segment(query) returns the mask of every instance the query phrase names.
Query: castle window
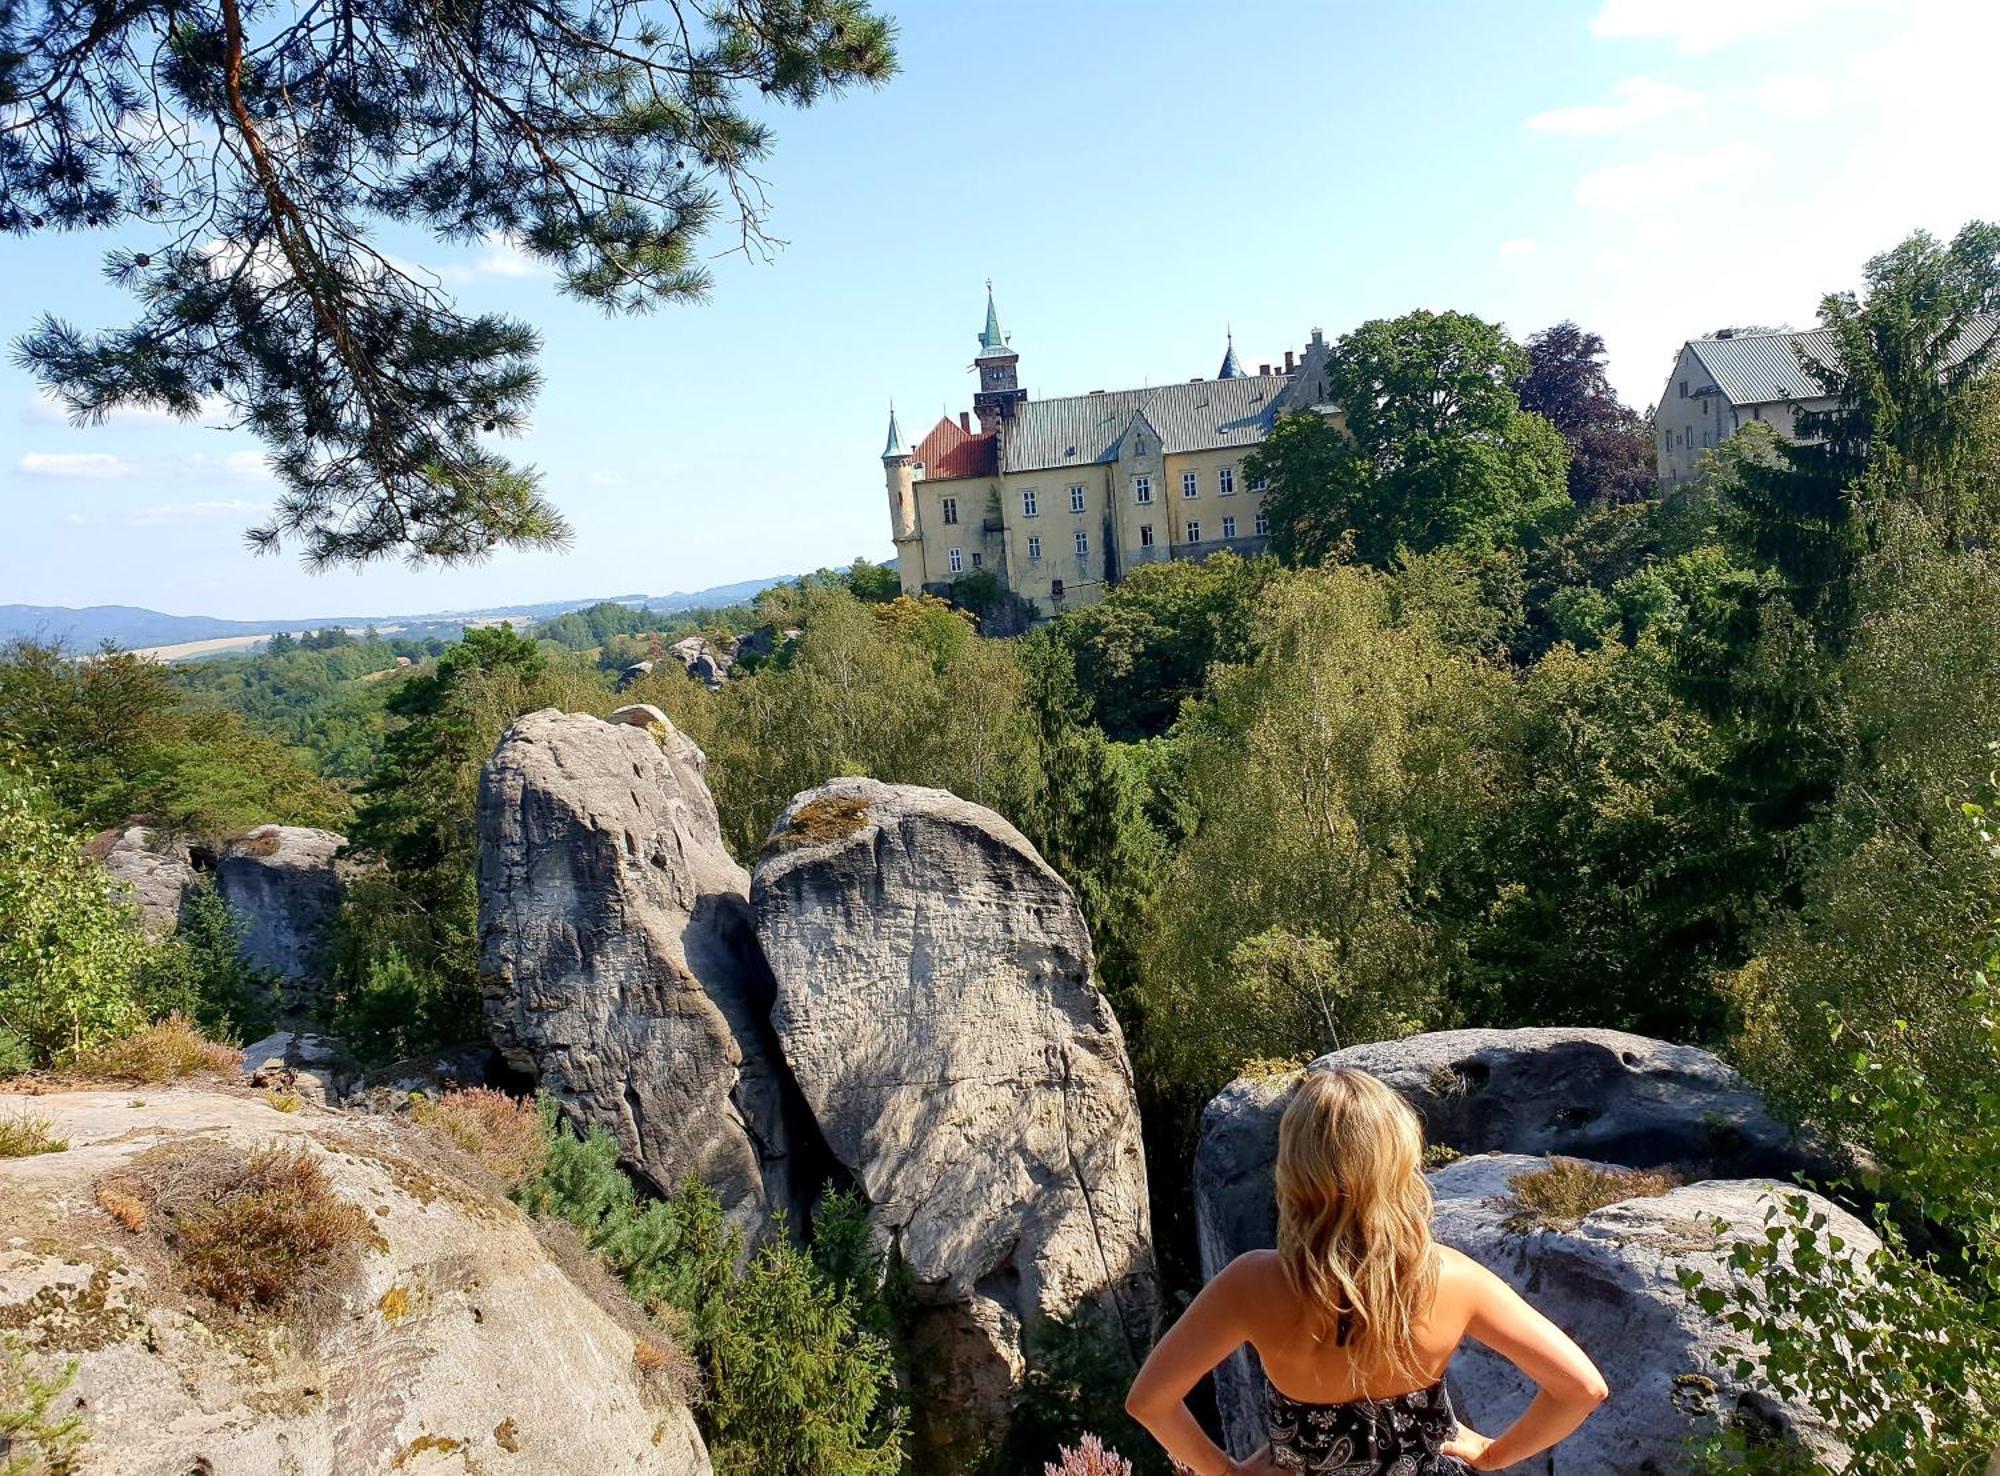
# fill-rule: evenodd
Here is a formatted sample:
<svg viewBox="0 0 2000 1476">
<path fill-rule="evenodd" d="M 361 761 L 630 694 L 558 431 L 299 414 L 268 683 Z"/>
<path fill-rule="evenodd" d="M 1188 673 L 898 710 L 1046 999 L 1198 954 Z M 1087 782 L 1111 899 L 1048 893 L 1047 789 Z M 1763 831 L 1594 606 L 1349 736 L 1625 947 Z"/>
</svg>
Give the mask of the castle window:
<svg viewBox="0 0 2000 1476">
<path fill-rule="evenodd" d="M 945 525 L 955 525 L 959 522 L 957 501 L 955 497 L 943 497 L 940 503 L 942 514 L 942 520 Z"/>
<path fill-rule="evenodd" d="M 1085 511 L 1086 493 L 1085 487 L 1081 485 L 1072 485 L 1069 489 L 1070 506 L 1073 513 L 1081 513 Z"/>
<path fill-rule="evenodd" d="M 1232 465 L 1219 468 L 1217 475 L 1218 485 L 1218 496 L 1230 496 L 1235 494 L 1235 469 Z"/>
<path fill-rule="evenodd" d="M 1036 489 L 1024 489 L 1022 493 L 1023 516 L 1031 518 L 1038 516 L 1038 498 Z"/>
<path fill-rule="evenodd" d="M 1232 516 L 1222 518 L 1222 536 L 1224 540 L 1232 540 L 1236 538 L 1236 519 Z"/>
<path fill-rule="evenodd" d="M 1198 473 L 1194 471 L 1187 471 L 1182 474 L 1182 487 L 1184 499 L 1197 497 L 1199 492 Z"/>
<path fill-rule="evenodd" d="M 1706 416 L 1709 412 L 1710 399 L 1707 397 L 1703 397 L 1701 402 L 1703 415 Z"/>
<path fill-rule="evenodd" d="M 1249 485 L 1251 492 L 1262 492 L 1268 489 L 1268 477 L 1260 475 L 1252 479 Z"/>
<path fill-rule="evenodd" d="M 1268 516 L 1264 509 L 1259 508 L 1255 515 L 1253 527 L 1255 536 L 1261 537 L 1268 536 L 1269 530 Z"/>
<path fill-rule="evenodd" d="M 1152 547 L 1155 541 L 1153 524 L 1140 525 L 1139 531 L 1140 537 L 1140 543 L 1142 547 Z"/>
<path fill-rule="evenodd" d="M 971 555 L 971 566 L 975 571 L 983 567 L 983 554 L 979 551 L 975 550 Z"/>
<path fill-rule="evenodd" d="M 1152 478 L 1147 475 L 1140 475 L 1135 477 L 1133 482 L 1136 502 L 1143 505 L 1152 503 Z"/>
<path fill-rule="evenodd" d="M 1082 559 L 1087 558 L 1089 554 L 1089 545 L 1088 534 L 1083 531 L 1077 531 L 1074 536 L 1075 551 L 1077 558 Z"/>
<path fill-rule="evenodd" d="M 1761 406 L 1752 406 L 1752 413 L 1753 419 L 1762 420 L 1761 410 Z"/>
<path fill-rule="evenodd" d="M 1685 379 L 1679 382 L 1679 398 L 1688 398 L 1688 383 Z"/>
<path fill-rule="evenodd" d="M 1200 522 L 1191 520 L 1186 525 L 1186 541 L 1190 543 L 1199 543 L 1201 539 Z"/>
<path fill-rule="evenodd" d="M 958 547 L 953 547 L 948 550 L 948 566 L 951 573 L 956 574 L 963 572 L 964 564 L 962 549 Z"/>
<path fill-rule="evenodd" d="M 1027 540 L 1027 556 L 1031 562 L 1041 560 L 1041 545 L 1039 536 L 1030 535 Z"/>
</svg>

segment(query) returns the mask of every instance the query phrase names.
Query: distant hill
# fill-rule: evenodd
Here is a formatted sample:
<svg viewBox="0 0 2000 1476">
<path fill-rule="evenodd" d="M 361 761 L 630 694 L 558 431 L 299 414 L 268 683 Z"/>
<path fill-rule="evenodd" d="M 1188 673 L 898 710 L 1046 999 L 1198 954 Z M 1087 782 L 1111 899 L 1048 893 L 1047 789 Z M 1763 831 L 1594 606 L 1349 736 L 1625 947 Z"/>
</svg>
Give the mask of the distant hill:
<svg viewBox="0 0 2000 1476">
<path fill-rule="evenodd" d="M 0 641 L 22 638 L 59 641 L 77 649 L 92 649 L 107 641 L 126 648 L 146 648 L 225 638 L 339 627 L 359 629 L 368 625 L 406 629 L 512 619 L 526 624 L 607 601 L 665 611 L 724 606 L 743 602 L 792 576 L 774 576 L 698 590 L 652 596 L 637 594 L 592 597 L 470 610 L 404 615 L 344 615 L 310 619 L 234 620 L 211 617 L 172 615 L 141 607 L 102 605 L 79 608 L 17 604 L 0 605 Z"/>
</svg>

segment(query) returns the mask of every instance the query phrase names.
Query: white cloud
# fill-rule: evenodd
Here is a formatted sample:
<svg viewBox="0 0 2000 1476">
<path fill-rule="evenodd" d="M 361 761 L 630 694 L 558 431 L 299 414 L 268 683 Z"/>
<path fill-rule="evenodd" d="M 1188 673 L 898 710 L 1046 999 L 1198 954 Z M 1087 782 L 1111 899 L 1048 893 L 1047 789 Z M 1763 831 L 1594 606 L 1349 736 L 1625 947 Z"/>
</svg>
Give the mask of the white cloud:
<svg viewBox="0 0 2000 1476">
<path fill-rule="evenodd" d="M 1723 144 L 1699 153 L 1657 152 L 1646 160 L 1603 167 L 1585 174 L 1574 187 L 1575 203 L 1587 209 L 1611 212 L 1638 212 L 1711 191 L 1719 182 L 1767 170 L 1773 161 L 1763 148 L 1747 144 Z"/>
<path fill-rule="evenodd" d="M 1534 238 L 1521 237 L 1509 239 L 1501 243 L 1497 253 L 1504 258 L 1515 258 L 1533 255 L 1537 249 L 1537 243 Z"/>
<path fill-rule="evenodd" d="M 1690 5 L 1681 0 L 1605 0 L 1591 24 L 1592 33 L 1601 39 L 1660 39 L 1670 41 L 1683 53 L 1700 53 L 1714 50 L 1747 37 L 1772 33 L 1791 27 L 1823 7 L 1827 0 L 1737 0 L 1725 5 Z"/>
<path fill-rule="evenodd" d="M 1784 118 L 1801 119 L 1823 117 L 1832 110 L 1835 92 L 1832 82 L 1827 78 L 1793 75 L 1773 75 L 1752 89 L 1752 99 L 1764 111 Z"/>
<path fill-rule="evenodd" d="M 163 407 L 155 405 L 122 405 L 112 409 L 100 420 L 90 422 L 90 428 L 174 425 L 196 423 L 183 421 Z M 51 395 L 40 391 L 29 398 L 22 415 L 23 422 L 28 424 L 73 425 L 67 409 Z M 231 412 L 227 401 L 205 396 L 199 407 L 198 420 L 213 423 L 227 419 Z"/>
<path fill-rule="evenodd" d="M 588 473 L 585 480 L 588 485 L 593 487 L 610 488 L 621 487 L 627 484 L 627 478 L 623 472 L 598 470 Z"/>
<path fill-rule="evenodd" d="M 1636 128 L 1701 109 L 1706 100 L 1704 94 L 1641 76 L 1624 79 L 1609 89 L 1610 102 L 1548 110 L 1528 117 L 1525 125 L 1533 131 L 1579 136 L 1597 136 Z"/>
<path fill-rule="evenodd" d="M 182 504 L 158 505 L 134 511 L 125 520 L 127 525 L 133 527 L 176 526 L 222 518 L 238 518 L 257 512 L 260 504 L 242 499 L 200 501 Z"/>
<path fill-rule="evenodd" d="M 508 237 L 487 238 L 483 252 L 470 263 L 449 264 L 435 269 L 437 276 L 443 280 L 461 283 L 484 277 L 495 277 L 520 279 L 547 276 L 548 266 L 529 255 L 516 240 Z"/>
<path fill-rule="evenodd" d="M 137 474 L 138 465 L 121 457 L 106 453 L 55 453 L 31 452 L 23 455 L 18 464 L 20 473 L 34 476 L 67 479 L 100 480 L 120 478 Z"/>
</svg>

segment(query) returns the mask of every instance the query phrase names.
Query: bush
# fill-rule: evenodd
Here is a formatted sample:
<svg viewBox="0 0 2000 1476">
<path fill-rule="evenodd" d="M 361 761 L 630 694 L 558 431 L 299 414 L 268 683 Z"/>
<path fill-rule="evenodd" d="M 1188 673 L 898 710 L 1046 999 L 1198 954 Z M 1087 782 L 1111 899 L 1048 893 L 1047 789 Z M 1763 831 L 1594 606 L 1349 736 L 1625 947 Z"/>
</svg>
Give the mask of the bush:
<svg viewBox="0 0 2000 1476">
<path fill-rule="evenodd" d="M 1515 1175 L 1508 1181 L 1516 1206 L 1505 1222 L 1508 1228 L 1522 1232 L 1543 1228 L 1569 1230 L 1598 1208 L 1631 1199 L 1664 1195 L 1675 1186 L 1675 1180 L 1667 1174 L 1617 1168 L 1602 1168 L 1572 1158 L 1551 1157 L 1548 1168 Z"/>
<path fill-rule="evenodd" d="M 228 1079 L 240 1074 L 243 1059 L 237 1048 L 209 1039 L 184 1018 L 172 1015 L 162 1021 L 71 1055 L 64 1063 L 64 1073 L 83 1079 L 160 1084 L 191 1077 L 218 1076 Z"/>
<path fill-rule="evenodd" d="M 10 1336 L 0 1339 L 0 1476 L 66 1476 L 73 1468 L 88 1435 L 81 1415 L 73 1412 L 61 1419 L 51 1418 L 51 1406 L 74 1381 L 79 1365 L 73 1358 L 53 1377 L 37 1375 L 30 1366 L 29 1355 L 18 1340 Z"/>
<path fill-rule="evenodd" d="M 832 1256 L 831 1267 L 818 1263 L 781 1232 L 748 1258 L 714 1195 L 695 1179 L 669 1199 L 640 1203 L 618 1166 L 616 1142 L 600 1128 L 579 1137 L 557 1123 L 552 1106 L 543 1108 L 548 1157 L 541 1173 L 516 1194 L 525 1209 L 567 1221 L 605 1260 L 643 1307 L 672 1311 L 706 1390 L 697 1412 L 718 1476 L 893 1476 L 903 1467 L 902 1416 L 894 1395 L 894 1362 L 888 1342 L 874 1329 L 882 1320 L 877 1264 L 853 1236 L 854 1206 L 840 1203 L 818 1221 Z"/>
<path fill-rule="evenodd" d="M 34 1062 L 33 1055 L 25 1039 L 10 1029 L 0 1026 L 0 1080 L 15 1076 L 32 1069 Z"/>
<path fill-rule="evenodd" d="M 184 899 L 175 936 L 155 946 L 140 973 L 138 986 L 142 1008 L 154 1020 L 179 1014 L 211 1037 L 252 1040 L 268 1035 L 277 1025 L 282 1001 L 278 980 L 255 969 L 242 955 L 243 921 L 205 877 Z"/>
<path fill-rule="evenodd" d="M 366 962 L 360 984 L 343 992 L 336 1001 L 331 1027 L 361 1064 L 377 1066 L 477 1037 L 483 1022 L 479 997 L 469 982 L 452 971 L 422 967 L 393 943 Z"/>
<path fill-rule="evenodd" d="M 362 1252 L 377 1241 L 367 1212 L 339 1198 L 314 1153 L 304 1146 L 266 1146 L 246 1152 L 223 1143 L 208 1141 L 173 1145 L 148 1151 L 110 1175 L 99 1185 L 135 1199 L 145 1212 L 139 1221 L 160 1237 L 187 1289 L 236 1314 L 297 1317 L 335 1302 L 359 1280 Z"/>
<path fill-rule="evenodd" d="M 533 1104 L 486 1087 L 448 1091 L 436 1099 L 413 1102 L 409 1113 L 415 1121 L 473 1157 L 512 1190 L 538 1177 L 547 1161 L 549 1144 L 540 1114 Z"/>
</svg>

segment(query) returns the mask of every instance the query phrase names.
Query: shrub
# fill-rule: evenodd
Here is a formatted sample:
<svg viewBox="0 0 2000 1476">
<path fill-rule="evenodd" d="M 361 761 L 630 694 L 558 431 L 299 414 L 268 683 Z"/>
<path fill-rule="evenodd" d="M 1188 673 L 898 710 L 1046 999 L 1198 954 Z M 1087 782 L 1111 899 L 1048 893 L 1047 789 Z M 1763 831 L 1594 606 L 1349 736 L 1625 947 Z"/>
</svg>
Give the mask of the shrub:
<svg viewBox="0 0 2000 1476">
<path fill-rule="evenodd" d="M 278 981 L 254 968 L 242 955 L 243 921 L 210 882 L 203 878 L 183 902 L 175 936 L 156 946 L 139 976 L 140 1003 L 152 1019 L 181 1014 L 213 1038 L 259 1039 L 277 1026 L 281 1007 Z"/>
<path fill-rule="evenodd" d="M 492 1089 L 476 1088 L 446 1092 L 437 1098 L 412 1103 L 411 1118 L 470 1155 L 511 1189 L 527 1183 L 539 1174 L 548 1158 L 548 1142 L 540 1115 L 533 1104 Z"/>
<path fill-rule="evenodd" d="M 1517 1206 L 1505 1223 L 1510 1230 L 1525 1231 L 1542 1228 L 1568 1230 L 1598 1208 L 1633 1198 L 1662 1196 L 1676 1186 L 1673 1177 L 1662 1173 L 1600 1167 L 1571 1158 L 1551 1157 L 1547 1168 L 1513 1176 L 1508 1182 Z"/>
<path fill-rule="evenodd" d="M 1059 1447 L 1057 1461 L 1044 1464 L 1044 1476 L 1133 1476 L 1134 1468 L 1130 1462 L 1108 1447 L 1094 1434 L 1085 1434 L 1075 1447 Z"/>
<path fill-rule="evenodd" d="M 10 1030 L 0 1026 L 0 1079 L 16 1076 L 31 1069 L 35 1062 L 25 1038 Z"/>
<path fill-rule="evenodd" d="M 557 1124 L 552 1107 L 544 1107 L 548 1158 L 539 1175 L 516 1194 L 529 1211 L 567 1221 L 605 1260 L 641 1305 L 673 1313 L 706 1391 L 697 1411 L 718 1476 L 894 1476 L 902 1467 L 902 1414 L 894 1396 L 895 1368 L 889 1343 L 870 1328 L 883 1314 L 869 1305 L 880 1293 L 878 1262 L 858 1250 L 851 1232 L 852 1207 L 837 1208 L 834 1223 L 821 1218 L 835 1263 L 824 1267 L 781 1233 L 748 1257 L 713 1193 L 694 1179 L 669 1199 L 640 1203 L 617 1165 L 616 1141 L 597 1127 L 581 1138 Z"/>
<path fill-rule="evenodd" d="M 0 1158 L 17 1158 L 64 1151 L 68 1146 L 67 1139 L 57 1137 L 51 1132 L 52 1124 L 48 1118 L 33 1115 L 24 1110 L 19 1110 L 8 1116 L 0 1118 Z"/>
<path fill-rule="evenodd" d="M 222 1143 L 205 1141 L 153 1149 L 107 1177 L 98 1190 L 135 1199 L 145 1212 L 141 1221 L 160 1237 L 187 1289 L 234 1313 L 297 1317 L 337 1300 L 358 1279 L 362 1254 L 377 1238 L 365 1211 L 339 1198 L 314 1153 L 303 1146 L 266 1146 L 246 1152 Z"/>
<path fill-rule="evenodd" d="M 74 1380 L 79 1366 L 73 1359 L 54 1377 L 36 1375 L 30 1367 L 29 1356 L 17 1339 L 8 1337 L 0 1340 L 0 1476 L 64 1476 L 71 1471 L 88 1435 L 81 1416 L 75 1412 L 62 1419 L 51 1419 L 51 1406 Z"/>
<path fill-rule="evenodd" d="M 243 1061 L 237 1048 L 211 1040 L 187 1020 L 175 1014 L 152 1025 L 73 1054 L 64 1065 L 67 1073 L 81 1078 L 159 1084 L 197 1076 L 235 1077 Z"/>
</svg>

